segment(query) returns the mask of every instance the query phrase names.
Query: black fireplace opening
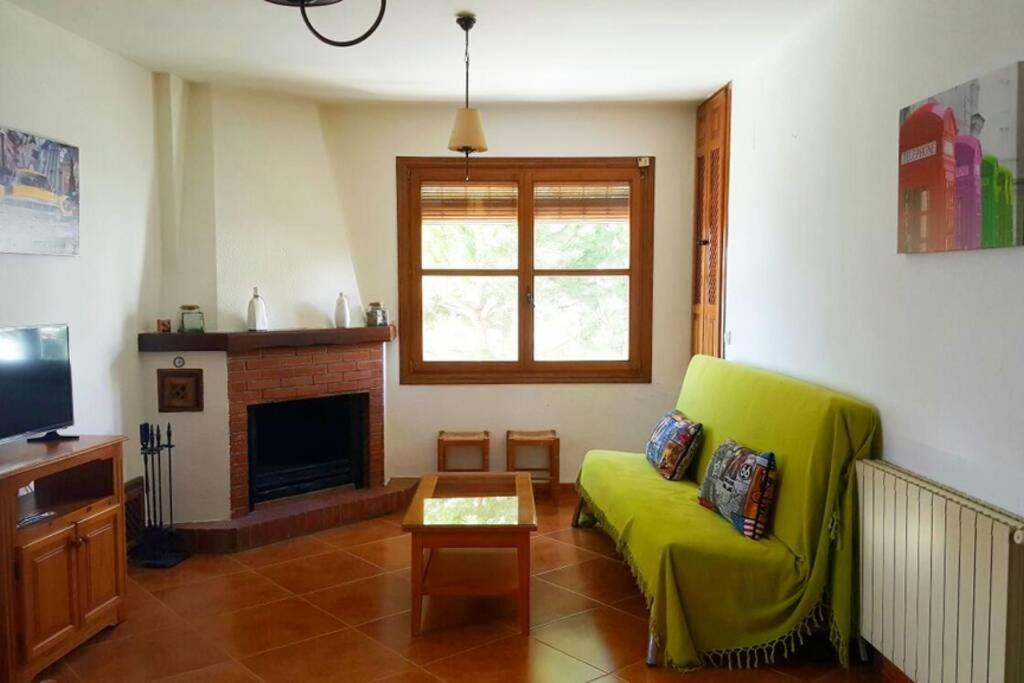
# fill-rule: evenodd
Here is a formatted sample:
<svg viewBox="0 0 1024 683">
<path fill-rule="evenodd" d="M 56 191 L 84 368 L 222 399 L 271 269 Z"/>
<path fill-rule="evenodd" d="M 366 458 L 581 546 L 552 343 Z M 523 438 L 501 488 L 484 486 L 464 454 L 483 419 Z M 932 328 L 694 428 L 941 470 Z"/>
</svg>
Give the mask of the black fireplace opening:
<svg viewBox="0 0 1024 683">
<path fill-rule="evenodd" d="M 369 393 L 355 393 L 281 402 L 252 405 L 248 406 L 248 426 L 250 510 L 256 503 L 331 487 L 351 485 L 359 489 L 365 485 L 368 456 Z"/>
</svg>

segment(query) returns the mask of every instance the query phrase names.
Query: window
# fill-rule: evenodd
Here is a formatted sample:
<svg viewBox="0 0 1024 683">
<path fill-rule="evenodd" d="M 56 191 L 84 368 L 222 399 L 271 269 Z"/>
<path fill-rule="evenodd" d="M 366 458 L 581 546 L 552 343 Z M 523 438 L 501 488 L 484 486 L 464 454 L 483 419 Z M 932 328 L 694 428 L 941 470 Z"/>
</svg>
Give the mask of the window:
<svg viewBox="0 0 1024 683">
<path fill-rule="evenodd" d="M 457 158 L 399 158 L 398 167 L 400 378 L 403 384 L 512 383 L 531 382 L 650 382 L 654 173 L 654 158 L 472 159 L 470 180 L 465 180 L 464 162 Z"/>
</svg>

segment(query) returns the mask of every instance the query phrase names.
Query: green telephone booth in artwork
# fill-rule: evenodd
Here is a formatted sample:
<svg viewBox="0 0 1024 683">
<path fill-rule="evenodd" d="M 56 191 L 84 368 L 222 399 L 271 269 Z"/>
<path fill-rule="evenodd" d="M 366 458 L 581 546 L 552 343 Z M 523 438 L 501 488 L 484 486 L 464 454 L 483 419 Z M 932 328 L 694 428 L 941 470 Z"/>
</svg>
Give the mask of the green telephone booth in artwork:
<svg viewBox="0 0 1024 683">
<path fill-rule="evenodd" d="M 996 188 L 997 188 L 999 165 L 998 159 L 994 155 L 986 154 L 982 157 L 981 172 L 982 218 L 982 247 L 986 248 L 999 246 L 999 228 L 997 196 Z"/>
<path fill-rule="evenodd" d="M 1015 243 L 1014 218 L 1014 177 L 1012 172 L 1004 166 L 1000 166 L 997 177 L 997 197 L 1000 205 L 999 220 L 1000 246 L 1011 246 Z"/>
</svg>

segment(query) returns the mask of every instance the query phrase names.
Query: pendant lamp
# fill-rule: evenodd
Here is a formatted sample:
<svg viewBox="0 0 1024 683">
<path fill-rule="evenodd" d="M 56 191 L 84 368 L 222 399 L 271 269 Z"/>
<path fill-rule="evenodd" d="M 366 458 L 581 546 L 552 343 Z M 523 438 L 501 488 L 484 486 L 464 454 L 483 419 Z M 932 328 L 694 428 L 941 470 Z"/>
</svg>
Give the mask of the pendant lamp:
<svg viewBox="0 0 1024 683">
<path fill-rule="evenodd" d="M 466 180 L 469 180 L 469 156 L 473 153 L 486 152 L 488 148 L 483 128 L 481 115 L 478 109 L 470 107 L 469 92 L 469 69 L 470 65 L 469 48 L 469 33 L 476 23 L 476 18 L 474 14 L 467 12 L 457 14 L 456 22 L 465 34 L 465 92 L 464 107 L 457 110 L 448 145 L 449 150 L 464 154 L 466 161 Z"/>
</svg>

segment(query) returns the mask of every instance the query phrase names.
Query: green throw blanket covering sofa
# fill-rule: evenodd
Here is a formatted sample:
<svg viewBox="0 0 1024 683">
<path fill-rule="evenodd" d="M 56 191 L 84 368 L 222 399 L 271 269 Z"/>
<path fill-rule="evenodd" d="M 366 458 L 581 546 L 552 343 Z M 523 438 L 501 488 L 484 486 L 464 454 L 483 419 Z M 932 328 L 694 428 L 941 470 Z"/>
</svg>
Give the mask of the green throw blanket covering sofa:
<svg viewBox="0 0 1024 683">
<path fill-rule="evenodd" d="M 798 380 L 701 355 L 692 359 L 678 400 L 678 409 L 704 425 L 703 445 L 684 482 L 663 480 L 642 454 L 598 450 L 587 452 L 576 486 L 587 509 L 615 541 L 631 567 L 650 606 L 650 632 L 669 666 L 690 671 L 706 663 L 722 666 L 756 666 L 793 651 L 801 637 L 828 614 L 832 642 L 846 667 L 851 639 L 857 633 L 855 572 L 856 504 L 854 461 L 874 456 L 880 423 L 875 408 L 853 398 Z M 715 447 L 729 438 L 756 449 L 775 452 L 779 474 L 776 503 L 769 535 L 758 542 L 744 537 L 721 516 L 697 503 L 699 486 Z"/>
</svg>

